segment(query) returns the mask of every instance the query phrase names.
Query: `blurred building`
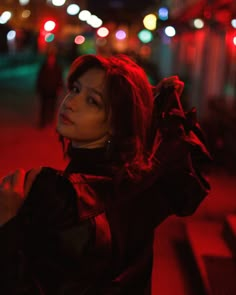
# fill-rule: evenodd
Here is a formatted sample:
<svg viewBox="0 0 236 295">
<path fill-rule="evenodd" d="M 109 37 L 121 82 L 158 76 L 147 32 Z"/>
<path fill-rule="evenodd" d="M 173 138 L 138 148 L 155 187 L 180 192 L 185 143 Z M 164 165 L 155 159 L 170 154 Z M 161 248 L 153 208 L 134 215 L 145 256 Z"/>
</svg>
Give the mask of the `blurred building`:
<svg viewBox="0 0 236 295">
<path fill-rule="evenodd" d="M 195 105 L 199 111 L 200 118 L 204 120 L 208 113 L 209 100 L 213 98 L 224 99 L 229 107 L 235 106 L 236 96 L 235 82 L 236 70 L 236 1 L 232 0 L 187 0 L 185 1 L 173 0 L 171 1 L 162 1 L 162 6 L 169 8 L 169 18 L 164 22 L 158 20 L 157 32 L 154 41 L 156 45 L 154 49 L 153 59 L 160 65 L 162 76 L 167 76 L 173 74 L 178 74 L 186 80 L 186 87 L 190 86 L 190 105 Z M 169 37 L 165 31 L 168 26 L 174 29 L 174 36 Z"/>
<path fill-rule="evenodd" d="M 61 55 L 68 56 L 70 61 L 79 54 L 88 53 L 97 53 L 108 55 L 118 52 L 127 53 L 140 59 L 145 63 L 154 65 L 160 77 L 177 74 L 186 82 L 186 102 L 197 107 L 201 119 L 207 117 L 210 98 L 224 99 L 229 106 L 235 106 L 236 46 L 236 0 L 149 0 L 144 1 L 128 0 L 74 0 L 73 4 L 79 5 L 80 13 L 68 13 L 68 8 L 72 1 L 57 0 L 64 5 L 55 6 L 56 0 L 1 0 L 0 5 L 0 52 L 30 50 L 42 52 L 49 46 L 56 45 Z M 78 19 L 81 11 L 89 11 L 91 16 L 100 18 L 102 22 L 98 26 L 92 27 L 88 21 Z M 154 15 L 154 25 L 151 29 L 144 26 L 144 18 L 150 14 Z M 4 12 L 10 12 L 11 16 L 8 22 L 4 24 L 1 19 Z M 45 23 L 50 20 L 54 22 L 54 28 L 50 31 L 45 30 Z M 97 32 L 101 27 L 105 27 L 105 31 Z M 7 38 L 8 31 L 14 30 Z"/>
<path fill-rule="evenodd" d="M 173 26 L 177 32 L 173 38 L 167 38 L 160 27 L 161 45 L 156 48 L 156 56 L 159 60 L 163 75 L 177 74 L 185 80 L 188 91 L 187 96 L 187 100 L 190 106 L 196 106 L 198 111 L 198 117 L 203 123 L 208 136 L 211 150 L 215 159 L 222 164 L 235 171 L 236 157 L 236 130 L 235 126 L 236 114 L 236 0 L 198 0 L 184 1 L 172 0 L 171 18 L 165 25 Z M 181 1 L 182 5 L 178 5 Z"/>
</svg>

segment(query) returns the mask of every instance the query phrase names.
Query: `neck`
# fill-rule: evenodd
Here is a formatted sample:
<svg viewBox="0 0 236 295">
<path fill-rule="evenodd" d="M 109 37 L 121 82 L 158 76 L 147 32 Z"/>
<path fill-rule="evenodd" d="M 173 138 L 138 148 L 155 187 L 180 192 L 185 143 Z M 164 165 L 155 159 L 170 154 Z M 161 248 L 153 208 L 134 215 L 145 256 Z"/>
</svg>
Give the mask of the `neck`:
<svg viewBox="0 0 236 295">
<path fill-rule="evenodd" d="M 98 139 L 91 142 L 82 142 L 72 141 L 72 147 L 77 148 L 84 148 L 89 149 L 100 148 L 104 147 L 107 140 L 107 135 L 106 135 L 103 137 Z"/>
</svg>

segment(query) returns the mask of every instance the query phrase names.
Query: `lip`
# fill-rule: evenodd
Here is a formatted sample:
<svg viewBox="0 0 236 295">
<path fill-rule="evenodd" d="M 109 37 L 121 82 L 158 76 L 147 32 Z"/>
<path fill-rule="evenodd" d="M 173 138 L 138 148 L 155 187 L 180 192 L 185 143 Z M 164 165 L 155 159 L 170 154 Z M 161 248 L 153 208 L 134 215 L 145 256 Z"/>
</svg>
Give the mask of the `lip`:
<svg viewBox="0 0 236 295">
<path fill-rule="evenodd" d="M 68 116 L 62 113 L 63 114 L 60 114 L 59 118 L 60 116 L 60 121 L 64 124 L 69 125 L 74 123 L 68 118 Z"/>
</svg>

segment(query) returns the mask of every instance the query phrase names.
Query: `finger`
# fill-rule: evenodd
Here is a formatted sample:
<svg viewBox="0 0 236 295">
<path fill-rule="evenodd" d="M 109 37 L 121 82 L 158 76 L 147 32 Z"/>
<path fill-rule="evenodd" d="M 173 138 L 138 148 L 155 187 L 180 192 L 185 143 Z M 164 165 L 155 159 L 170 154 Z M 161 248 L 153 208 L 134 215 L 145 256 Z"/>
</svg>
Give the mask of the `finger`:
<svg viewBox="0 0 236 295">
<path fill-rule="evenodd" d="M 155 92 L 158 94 L 161 90 L 162 87 L 165 87 L 166 83 L 168 83 L 168 81 L 169 77 L 165 78 L 164 78 L 156 85 L 155 90 Z"/>
<path fill-rule="evenodd" d="M 184 82 L 180 81 L 176 81 L 178 82 L 174 82 L 174 86 L 177 88 L 178 88 L 182 89 L 184 86 Z"/>
<path fill-rule="evenodd" d="M 174 75 L 169 77 L 164 78 L 156 85 L 155 92 L 158 94 L 161 90 L 162 87 L 166 88 L 170 87 L 174 87 L 178 92 L 180 96 L 183 90 L 184 84 L 181 80 L 179 80 L 179 75 Z"/>
<path fill-rule="evenodd" d="M 177 81 L 179 82 L 174 85 L 176 86 L 174 86 L 178 94 L 181 95 L 183 91 L 184 87 L 184 82 L 181 81 Z"/>
<path fill-rule="evenodd" d="M 14 179 L 14 174 L 15 174 L 17 170 L 13 170 L 15 171 L 12 171 L 8 174 L 0 179 L 0 186 L 9 187 L 9 188 L 12 187 L 13 177 Z"/>
<path fill-rule="evenodd" d="M 174 75 L 169 77 L 168 77 L 164 79 L 165 82 L 169 82 L 178 81 L 179 79 L 180 78 L 176 75 Z"/>
<path fill-rule="evenodd" d="M 164 85 L 165 87 L 172 86 L 179 83 L 180 81 L 178 76 L 172 76 L 170 77 L 169 77 L 163 80 Z"/>
<path fill-rule="evenodd" d="M 13 175 L 11 184 L 12 188 L 13 191 L 18 193 L 19 194 L 23 197 L 24 195 L 24 190 L 25 174 L 26 174 L 24 169 L 18 169 Z"/>
<path fill-rule="evenodd" d="M 11 175 L 13 174 L 11 172 L 10 174 L 4 175 L 4 176 L 0 178 L 0 185 L 4 183 L 5 181 L 6 183 L 6 178 L 7 178 Z"/>
<path fill-rule="evenodd" d="M 12 175 L 8 175 L 4 177 L 3 177 L 0 182 L 0 187 L 3 189 L 9 189 L 10 187 L 11 181 L 10 179 Z"/>
</svg>

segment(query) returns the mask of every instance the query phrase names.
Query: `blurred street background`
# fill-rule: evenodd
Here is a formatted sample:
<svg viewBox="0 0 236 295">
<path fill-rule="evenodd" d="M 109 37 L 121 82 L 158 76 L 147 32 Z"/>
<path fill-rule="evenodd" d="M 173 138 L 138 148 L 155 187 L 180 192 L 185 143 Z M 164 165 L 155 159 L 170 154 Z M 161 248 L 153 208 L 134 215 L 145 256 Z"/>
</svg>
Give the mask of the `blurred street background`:
<svg viewBox="0 0 236 295">
<path fill-rule="evenodd" d="M 178 75 L 185 83 L 185 89 L 181 100 L 186 110 L 196 106 L 198 119 L 203 127 L 215 162 L 209 172 L 212 189 L 210 194 L 193 216 L 185 218 L 170 217 L 157 231 L 154 245 L 155 255 L 153 273 L 153 295 L 236 295 L 235 277 L 236 237 L 235 223 L 236 207 L 236 0 L 230 0 L 116 0 L 30 0 L 1 0 L 0 5 L 0 177 L 19 167 L 27 169 L 40 165 L 51 166 L 62 169 L 66 166 L 53 122 L 43 128 L 39 126 L 40 99 L 35 87 L 39 70 L 47 53 L 51 50 L 55 52 L 63 73 L 64 81 L 71 61 L 78 55 L 89 53 L 98 53 L 104 55 L 123 53 L 130 55 L 144 68 L 152 84 L 167 76 Z M 57 107 L 66 92 L 65 83 L 56 101 Z"/>
</svg>

